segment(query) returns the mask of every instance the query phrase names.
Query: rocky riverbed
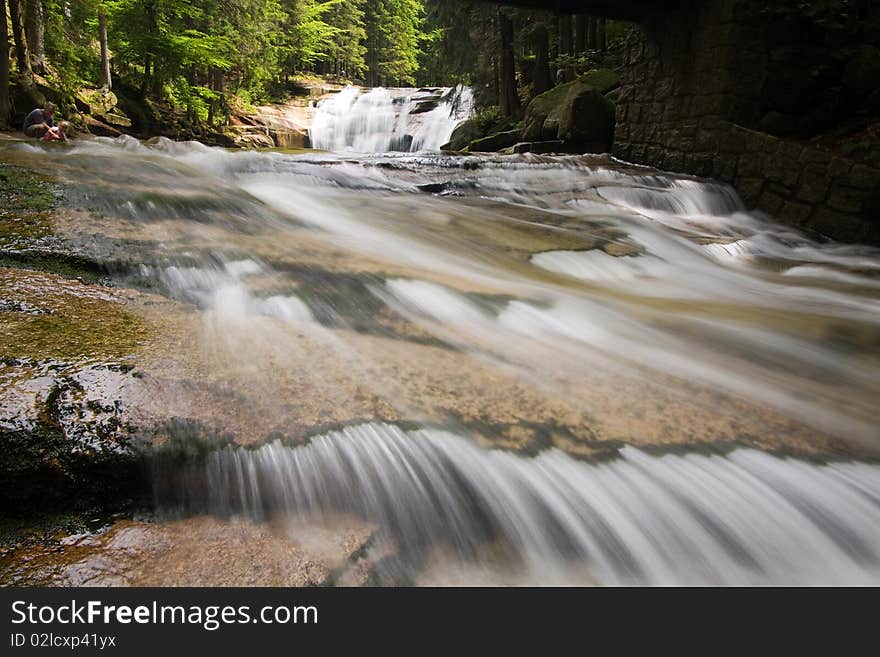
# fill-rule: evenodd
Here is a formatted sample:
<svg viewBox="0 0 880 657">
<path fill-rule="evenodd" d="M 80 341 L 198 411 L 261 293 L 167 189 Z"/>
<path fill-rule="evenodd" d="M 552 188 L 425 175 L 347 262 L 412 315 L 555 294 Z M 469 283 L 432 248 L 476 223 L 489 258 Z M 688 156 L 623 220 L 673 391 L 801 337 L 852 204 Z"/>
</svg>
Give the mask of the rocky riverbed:
<svg viewBox="0 0 880 657">
<path fill-rule="evenodd" d="M 693 280 L 657 268 L 644 275 L 632 266 L 672 258 L 631 217 L 662 227 L 677 216 L 670 245 L 736 245 L 736 229 L 727 227 L 720 239 L 689 213 L 655 215 L 657 202 L 639 211 L 608 203 L 609 189 L 673 189 L 677 183 L 607 159 L 400 157 L 359 158 L 275 153 L 226 153 L 191 144 L 95 141 L 63 149 L 6 144 L 0 156 L 4 201 L 0 233 L 0 422 L 5 513 L 0 578 L 4 583 L 298 585 L 472 581 L 541 582 L 513 565 L 522 555 L 491 507 L 475 506 L 495 529 L 479 543 L 479 558 L 461 563 L 454 532 L 443 528 L 432 548 L 405 546 L 380 507 L 353 505 L 327 481 L 321 513 L 286 515 L 262 480 L 259 509 L 220 508 L 201 499 L 217 489 L 211 464 L 219 450 L 304 447 L 348 428 L 378 426 L 451 431 L 487 454 L 504 453 L 525 463 L 546 452 L 589 465 L 613 462 L 632 447 L 654 454 L 726 455 L 744 449 L 797 458 L 803 463 L 871 462 L 877 455 L 871 407 L 880 341 L 869 311 L 877 301 L 874 254 L 866 251 L 837 262 L 818 289 L 800 278 L 786 278 L 787 296 L 768 286 L 793 266 L 792 255 L 757 255 L 758 274 L 710 258 L 701 275 L 722 276 L 732 296 L 703 294 Z M 555 264 L 558 253 L 588 254 L 600 273 L 574 275 Z M 817 247 L 805 239 L 799 257 L 806 261 Z M 586 582 L 604 577 L 584 566 Z M 563 308 L 548 321 L 541 312 Z M 593 323 L 565 324 L 589 316 Z M 359 467 L 386 467 L 376 460 Z"/>
</svg>

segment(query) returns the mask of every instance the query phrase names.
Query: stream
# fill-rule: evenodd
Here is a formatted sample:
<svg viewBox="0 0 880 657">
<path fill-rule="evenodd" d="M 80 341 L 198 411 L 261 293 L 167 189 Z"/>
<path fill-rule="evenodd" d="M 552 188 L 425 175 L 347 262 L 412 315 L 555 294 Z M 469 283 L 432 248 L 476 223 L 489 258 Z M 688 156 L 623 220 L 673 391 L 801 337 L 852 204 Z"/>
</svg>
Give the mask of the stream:
<svg viewBox="0 0 880 657">
<path fill-rule="evenodd" d="M 49 171 L 66 185 L 67 202 L 85 223 L 67 222 L 65 238 L 82 256 L 105 263 L 115 286 L 151 296 L 140 311 L 161 335 L 133 355 L 142 375 L 124 386 L 123 401 L 140 424 L 184 418 L 200 431 L 178 432 L 156 442 L 197 441 L 198 456 L 158 459 L 153 478 L 159 518 L 140 526 L 119 526 L 87 541 L 62 569 L 61 583 L 168 583 L 151 563 L 161 558 L 168 572 L 210 583 L 295 583 L 284 574 L 303 565 L 286 552 L 288 542 L 323 564 L 323 583 L 467 584 L 880 584 L 880 437 L 880 249 L 825 241 L 749 211 L 726 185 L 622 163 L 608 157 L 436 153 L 466 110 L 424 105 L 415 129 L 409 119 L 419 97 L 345 90 L 317 110 L 311 140 L 327 152 L 227 151 L 190 143 L 95 138 L 62 149 L 20 144 L 4 146 L 3 159 Z"/>
</svg>

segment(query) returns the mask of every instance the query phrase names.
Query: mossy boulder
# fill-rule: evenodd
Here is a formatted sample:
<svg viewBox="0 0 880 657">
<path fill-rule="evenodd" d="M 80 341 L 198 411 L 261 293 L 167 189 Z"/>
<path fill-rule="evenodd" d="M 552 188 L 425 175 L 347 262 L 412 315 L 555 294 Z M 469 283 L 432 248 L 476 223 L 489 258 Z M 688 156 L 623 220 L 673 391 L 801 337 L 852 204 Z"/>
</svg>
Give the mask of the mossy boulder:
<svg viewBox="0 0 880 657">
<path fill-rule="evenodd" d="M 620 86 L 620 75 L 615 71 L 611 69 L 593 69 L 579 76 L 578 81 L 590 86 L 601 94 L 606 94 Z"/>
<path fill-rule="evenodd" d="M 557 136 L 551 126 L 555 122 L 558 130 L 559 115 L 566 103 L 569 93 L 576 87 L 586 86 L 576 81 L 571 83 L 556 86 L 548 91 L 533 98 L 526 107 L 522 140 L 527 141 L 555 140 Z M 546 121 L 548 127 L 546 132 L 544 126 Z"/>
<path fill-rule="evenodd" d="M 458 151 L 463 149 L 468 146 L 471 142 L 484 136 L 483 129 L 480 122 L 476 119 L 470 119 L 463 122 L 455 128 L 448 143 L 444 144 L 441 148 L 443 150 Z"/>
<path fill-rule="evenodd" d="M 512 147 L 520 141 L 520 130 L 516 129 L 498 133 L 472 141 L 468 146 L 468 152 L 495 152 L 507 148 Z"/>
<path fill-rule="evenodd" d="M 76 105 L 78 110 L 95 115 L 104 115 L 108 114 L 117 107 L 118 100 L 115 94 L 111 91 L 104 89 L 96 89 L 82 88 L 76 94 Z"/>
<path fill-rule="evenodd" d="M 557 137 L 564 141 L 582 144 L 584 152 L 605 152 L 610 151 L 613 141 L 615 122 L 615 107 L 604 95 L 593 89 L 589 89 L 573 95 L 561 115 Z"/>
<path fill-rule="evenodd" d="M 532 142 L 563 140 L 577 145 L 580 152 L 605 152 L 611 149 L 615 120 L 615 105 L 603 95 L 619 82 L 613 72 L 596 70 L 588 73 L 573 82 L 558 86 L 534 98 L 527 106 L 521 140 Z M 592 79 L 596 85 L 589 84 L 582 79 Z"/>
</svg>

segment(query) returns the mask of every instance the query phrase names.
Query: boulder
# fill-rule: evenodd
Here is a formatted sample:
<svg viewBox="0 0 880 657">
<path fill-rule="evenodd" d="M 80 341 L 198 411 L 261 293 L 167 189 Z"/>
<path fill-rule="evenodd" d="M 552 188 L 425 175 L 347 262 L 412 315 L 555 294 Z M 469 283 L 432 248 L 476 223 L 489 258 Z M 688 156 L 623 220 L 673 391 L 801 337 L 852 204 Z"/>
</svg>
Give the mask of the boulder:
<svg viewBox="0 0 880 657">
<path fill-rule="evenodd" d="M 274 140 L 269 136 L 261 132 L 249 132 L 235 137 L 235 145 L 242 148 L 274 148 L 276 145 Z"/>
<path fill-rule="evenodd" d="M 120 128 L 132 128 L 132 120 L 117 110 L 106 114 L 102 114 L 97 116 L 98 119 L 110 125 Z"/>
<path fill-rule="evenodd" d="M 206 144 L 226 148 L 232 148 L 237 146 L 234 136 L 223 132 L 212 132 L 205 133 L 205 135 L 202 141 Z"/>
<path fill-rule="evenodd" d="M 277 146 L 285 148 L 310 148 L 310 141 L 308 133 L 303 130 L 295 130 L 283 131 L 279 130 L 271 133 Z"/>
<path fill-rule="evenodd" d="M 463 122 L 454 129 L 449 142 L 440 147 L 443 150 L 457 151 L 464 149 L 468 144 L 484 135 L 479 122 L 475 119 L 470 119 Z"/>
<path fill-rule="evenodd" d="M 581 83 L 575 82 L 557 86 L 533 98 L 526 108 L 524 118 L 524 128 L 522 134 L 522 141 L 532 141 L 555 140 L 556 134 L 549 135 L 550 128 L 545 132 L 544 127 L 545 121 L 558 121 L 558 116 L 567 99 L 569 93 L 576 85 L 586 87 Z"/>
<path fill-rule="evenodd" d="M 511 130 L 498 133 L 472 141 L 468 146 L 468 152 L 493 152 L 512 147 L 520 141 L 520 130 Z"/>
<path fill-rule="evenodd" d="M 565 149 L 565 144 L 560 140 L 554 140 L 550 141 L 530 142 L 520 142 L 513 147 L 513 152 L 521 154 L 525 153 L 542 154 L 563 152 Z"/>
<path fill-rule="evenodd" d="M 88 131 L 93 135 L 109 137 L 119 137 L 122 133 L 120 130 L 99 120 L 92 116 L 85 114 L 83 117 L 83 122 Z"/>
<path fill-rule="evenodd" d="M 559 86 L 532 99 L 526 110 L 522 141 L 541 142 L 561 140 L 577 145 L 577 150 L 584 152 L 605 152 L 610 150 L 613 140 L 615 117 L 614 104 L 604 96 L 602 91 L 579 79 Z M 613 83 L 609 76 L 602 76 L 606 79 L 597 80 L 603 90 Z"/>
<path fill-rule="evenodd" d="M 107 115 L 117 106 L 118 100 L 115 94 L 111 91 L 104 89 L 94 89 L 82 88 L 75 94 L 75 104 L 80 111 L 94 115 Z"/>
<path fill-rule="evenodd" d="M 601 94 L 607 94 L 620 86 L 620 75 L 615 71 L 611 69 L 593 69 L 581 75 L 577 80 L 592 87 Z"/>
</svg>

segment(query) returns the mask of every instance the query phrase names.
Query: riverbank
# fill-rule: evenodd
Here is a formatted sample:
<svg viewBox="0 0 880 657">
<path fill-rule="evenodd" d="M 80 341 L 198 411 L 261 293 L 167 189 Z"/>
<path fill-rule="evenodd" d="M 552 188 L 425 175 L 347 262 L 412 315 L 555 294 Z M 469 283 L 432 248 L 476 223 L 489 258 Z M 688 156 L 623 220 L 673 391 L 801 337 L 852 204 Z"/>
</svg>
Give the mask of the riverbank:
<svg viewBox="0 0 880 657">
<path fill-rule="evenodd" d="M 145 96 L 142 91 L 119 82 L 114 90 L 84 87 L 72 92 L 63 89 L 60 81 L 36 75 L 34 84 L 26 89 L 14 84 L 10 89 L 13 105 L 13 125 L 19 125 L 28 111 L 51 100 L 59 107 L 59 118 L 72 122 L 71 137 L 95 136 L 114 137 L 126 135 L 145 140 L 163 137 L 176 141 L 198 141 L 207 145 L 231 148 L 306 148 L 310 145 L 308 133 L 314 105 L 320 98 L 343 89 L 342 83 L 313 76 L 303 76 L 289 82 L 278 92 L 284 95 L 266 104 L 252 105 L 232 96 L 226 117 L 223 121 L 196 116 L 178 107 Z M 4 134 L 10 137 L 17 135 L 16 130 Z"/>
</svg>

